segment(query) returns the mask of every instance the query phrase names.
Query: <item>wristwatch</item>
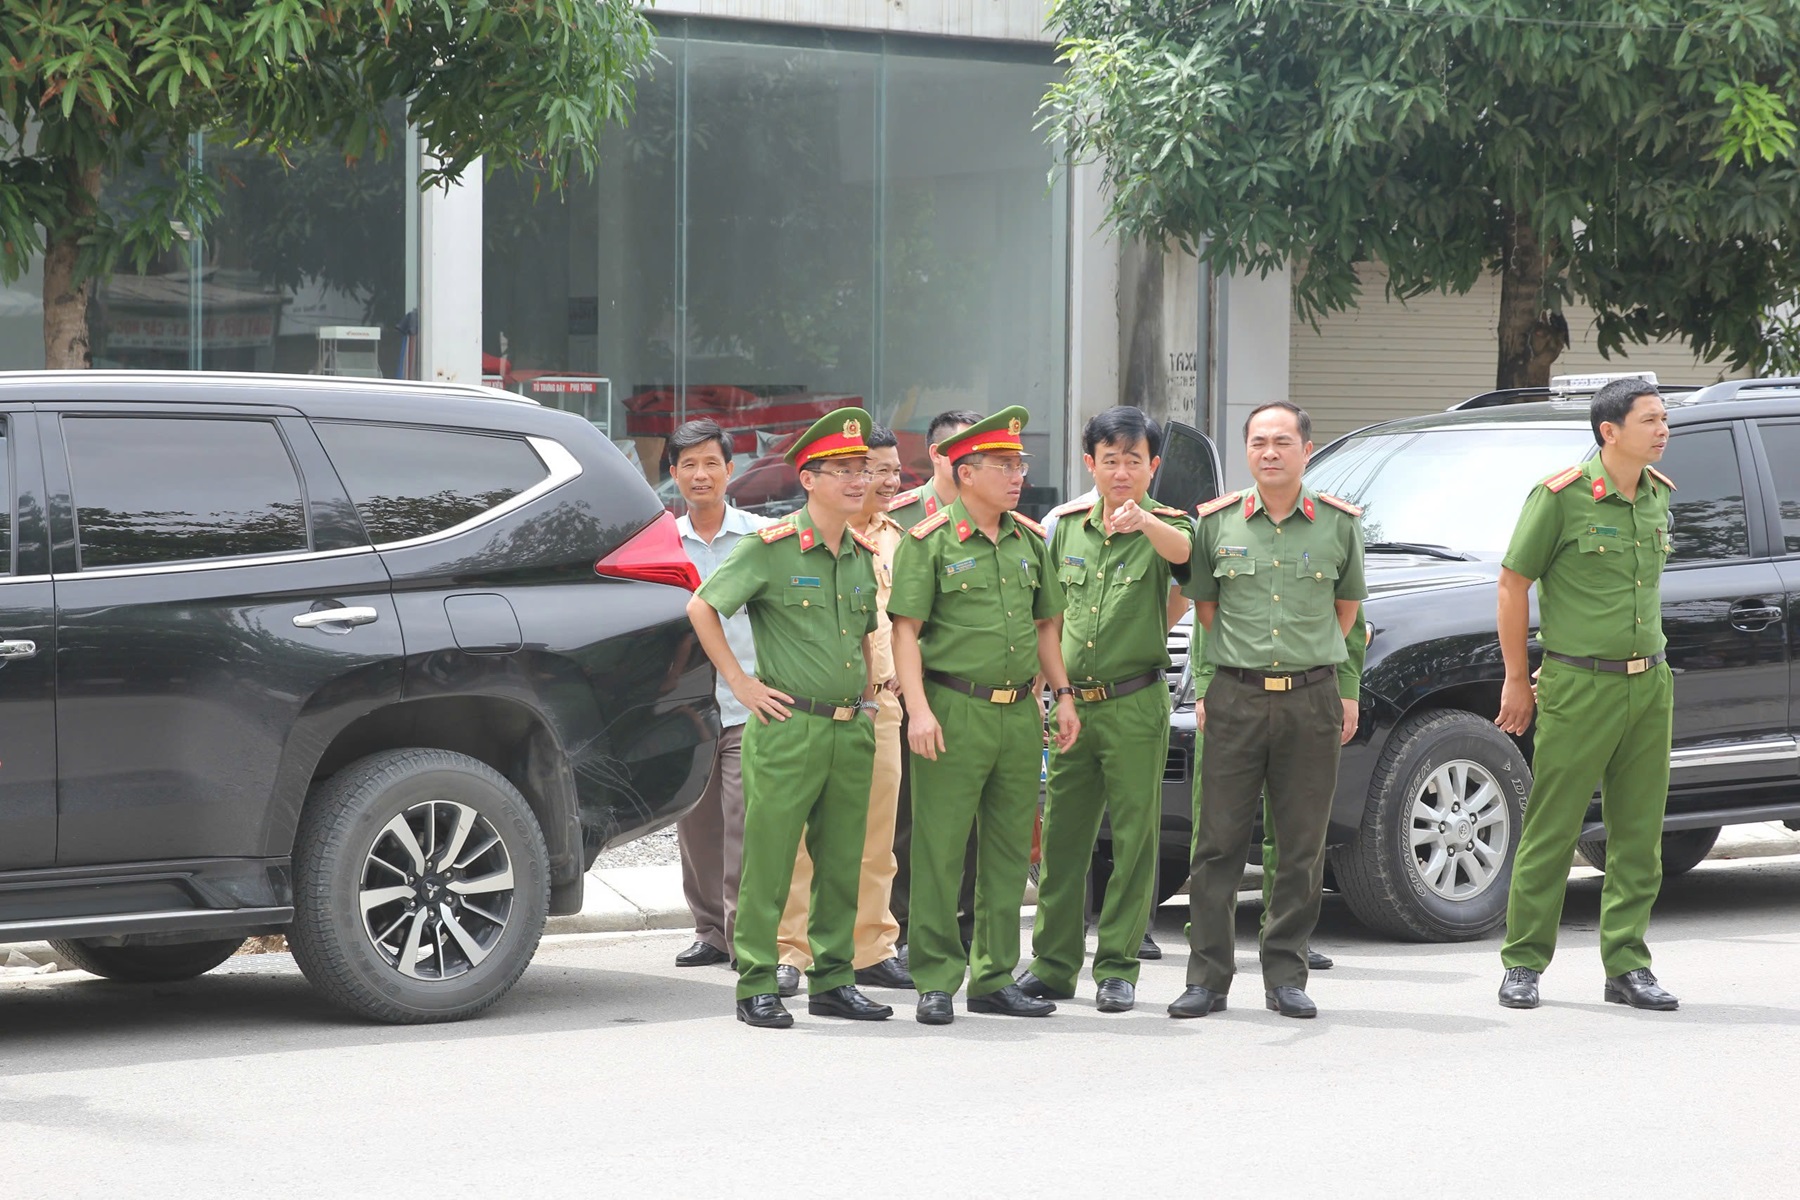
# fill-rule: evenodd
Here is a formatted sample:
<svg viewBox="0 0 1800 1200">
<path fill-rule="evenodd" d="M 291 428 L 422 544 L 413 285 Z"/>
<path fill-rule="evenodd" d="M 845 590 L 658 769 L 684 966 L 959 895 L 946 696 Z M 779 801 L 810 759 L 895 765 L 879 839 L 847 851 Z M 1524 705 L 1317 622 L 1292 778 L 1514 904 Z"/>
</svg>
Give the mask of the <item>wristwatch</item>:
<svg viewBox="0 0 1800 1200">
<path fill-rule="evenodd" d="M 1071 696 L 1075 696 L 1075 689 L 1071 685 L 1053 688 L 1053 698 L 1059 698 L 1065 695 Z"/>
<path fill-rule="evenodd" d="M 863 712 L 873 714 L 879 713 L 879 705 L 876 701 L 870 700 L 858 701 L 857 707 Z"/>
</svg>

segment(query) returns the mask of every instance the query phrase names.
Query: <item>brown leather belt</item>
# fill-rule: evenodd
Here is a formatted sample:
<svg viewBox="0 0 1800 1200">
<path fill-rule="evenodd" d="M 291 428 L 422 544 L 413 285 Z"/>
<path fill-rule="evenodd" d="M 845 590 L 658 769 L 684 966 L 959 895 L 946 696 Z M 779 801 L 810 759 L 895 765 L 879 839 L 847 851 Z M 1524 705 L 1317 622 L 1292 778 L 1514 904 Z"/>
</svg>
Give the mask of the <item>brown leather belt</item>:
<svg viewBox="0 0 1800 1200">
<path fill-rule="evenodd" d="M 1035 694 L 1029 686 L 1002 688 L 992 688 L 970 682 L 943 672 L 929 670 L 924 673 L 926 679 L 976 699 L 998 704 L 1008 704 L 1030 698 Z"/>
<path fill-rule="evenodd" d="M 1113 684 L 1072 682 L 1075 697 L 1085 702 L 1097 702 L 1126 696 L 1164 680 L 1162 671 L 1152 670 Z"/>
<path fill-rule="evenodd" d="M 849 721 L 855 718 L 860 710 L 855 702 L 845 705 L 836 705 L 812 700 L 802 697 L 795 697 L 789 707 L 797 711 L 829 718 L 836 721 Z"/>
<path fill-rule="evenodd" d="M 1647 657 L 1624 660 L 1607 660 L 1572 656 L 1546 651 L 1546 657 L 1585 670 L 1593 670 L 1630 675 L 1643 673 L 1666 660 L 1666 650 Z"/>
<path fill-rule="evenodd" d="M 1337 670 L 1336 666 L 1323 666 L 1296 673 L 1274 673 L 1224 666 L 1219 666 L 1217 670 L 1252 686 L 1260 686 L 1264 691 L 1285 692 L 1336 677 Z"/>
</svg>

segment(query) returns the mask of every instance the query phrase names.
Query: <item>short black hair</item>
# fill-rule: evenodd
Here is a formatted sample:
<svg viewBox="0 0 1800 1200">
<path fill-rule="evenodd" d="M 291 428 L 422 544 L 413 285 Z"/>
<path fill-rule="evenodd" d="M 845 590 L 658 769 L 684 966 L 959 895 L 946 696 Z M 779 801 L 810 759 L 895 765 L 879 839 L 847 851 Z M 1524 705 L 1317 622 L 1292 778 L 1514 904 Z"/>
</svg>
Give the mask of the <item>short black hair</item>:
<svg viewBox="0 0 1800 1200">
<path fill-rule="evenodd" d="M 1253 409 L 1247 417 L 1244 426 L 1244 436 L 1247 443 L 1250 423 L 1260 414 L 1266 411 L 1277 409 L 1289 412 L 1294 416 L 1303 442 L 1310 442 L 1312 434 L 1312 422 L 1309 414 L 1302 408 L 1288 400 L 1277 400 L 1264 403 Z"/>
<path fill-rule="evenodd" d="M 1112 445 L 1130 449 L 1141 439 L 1146 442 L 1150 457 L 1154 458 L 1160 455 L 1163 443 L 1163 431 L 1160 423 L 1137 407 L 1122 405 L 1107 409 L 1088 420 L 1082 434 L 1084 452 L 1090 456 L 1095 455 L 1100 445 Z"/>
<path fill-rule="evenodd" d="M 1639 397 L 1646 395 L 1661 396 L 1657 385 L 1645 377 L 1630 377 L 1609 381 L 1595 392 L 1590 403 L 1590 422 L 1596 442 L 1604 446 L 1604 438 L 1601 432 L 1601 423 L 1611 423 L 1622 427 Z"/>
<path fill-rule="evenodd" d="M 893 447 L 897 448 L 898 444 L 896 435 L 889 427 L 875 423 L 866 439 L 866 443 L 871 450 L 876 448 Z"/>
<path fill-rule="evenodd" d="M 935 415 L 927 426 L 927 442 L 934 444 L 942 440 L 942 435 L 953 428 L 971 426 L 984 419 L 981 414 L 968 410 L 948 410 Z"/>
<path fill-rule="evenodd" d="M 714 420 L 701 418 L 685 422 L 676 428 L 667 440 L 665 447 L 665 457 L 671 471 L 677 466 L 683 453 L 701 446 L 710 440 L 718 443 L 724 461 L 728 464 L 734 459 L 729 437 L 721 426 Z"/>
</svg>

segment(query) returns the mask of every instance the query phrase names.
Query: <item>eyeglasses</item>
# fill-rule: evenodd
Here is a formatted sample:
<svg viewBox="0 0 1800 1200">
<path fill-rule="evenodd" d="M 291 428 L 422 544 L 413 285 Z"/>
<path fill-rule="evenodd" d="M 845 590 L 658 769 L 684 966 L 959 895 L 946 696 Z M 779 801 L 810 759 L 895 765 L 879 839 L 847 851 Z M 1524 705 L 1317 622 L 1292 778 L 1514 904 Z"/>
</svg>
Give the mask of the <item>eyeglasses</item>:
<svg viewBox="0 0 1800 1200">
<path fill-rule="evenodd" d="M 828 475 L 838 479 L 860 479 L 864 481 L 871 481 L 876 478 L 876 472 L 868 469 L 834 469 L 826 467 L 819 467 L 815 469 L 818 474 Z"/>
<path fill-rule="evenodd" d="M 1023 478 L 1029 474 L 1030 464 L 1023 456 L 1019 458 L 1000 461 L 985 460 L 979 463 L 971 464 L 982 468 L 989 468 L 1002 471 L 1009 477 Z"/>
</svg>

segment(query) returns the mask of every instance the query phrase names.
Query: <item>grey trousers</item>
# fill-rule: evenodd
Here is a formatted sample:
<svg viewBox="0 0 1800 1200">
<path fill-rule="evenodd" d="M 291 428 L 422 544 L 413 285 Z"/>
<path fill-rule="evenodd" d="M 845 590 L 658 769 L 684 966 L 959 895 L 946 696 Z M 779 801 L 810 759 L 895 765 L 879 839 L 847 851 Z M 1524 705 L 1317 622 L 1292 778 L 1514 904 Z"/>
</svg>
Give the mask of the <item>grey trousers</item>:
<svg viewBox="0 0 1800 1200">
<path fill-rule="evenodd" d="M 1202 803 L 1195 843 L 1190 900 L 1190 957 L 1186 983 L 1225 993 L 1235 973 L 1236 901 L 1265 787 L 1278 859 L 1261 935 L 1261 965 L 1265 989 L 1307 985 L 1306 949 L 1320 910 L 1326 833 L 1336 779 L 1344 710 L 1332 678 L 1285 692 L 1270 692 L 1220 671 L 1205 696 L 1206 721 L 1201 765 Z"/>
<path fill-rule="evenodd" d="M 724 729 L 716 745 L 712 773 L 699 804 L 677 823 L 684 896 L 695 920 L 695 938 L 728 955 L 732 950 L 742 858 L 745 811 L 741 767 L 741 745 L 744 728 L 741 724 Z"/>
</svg>

